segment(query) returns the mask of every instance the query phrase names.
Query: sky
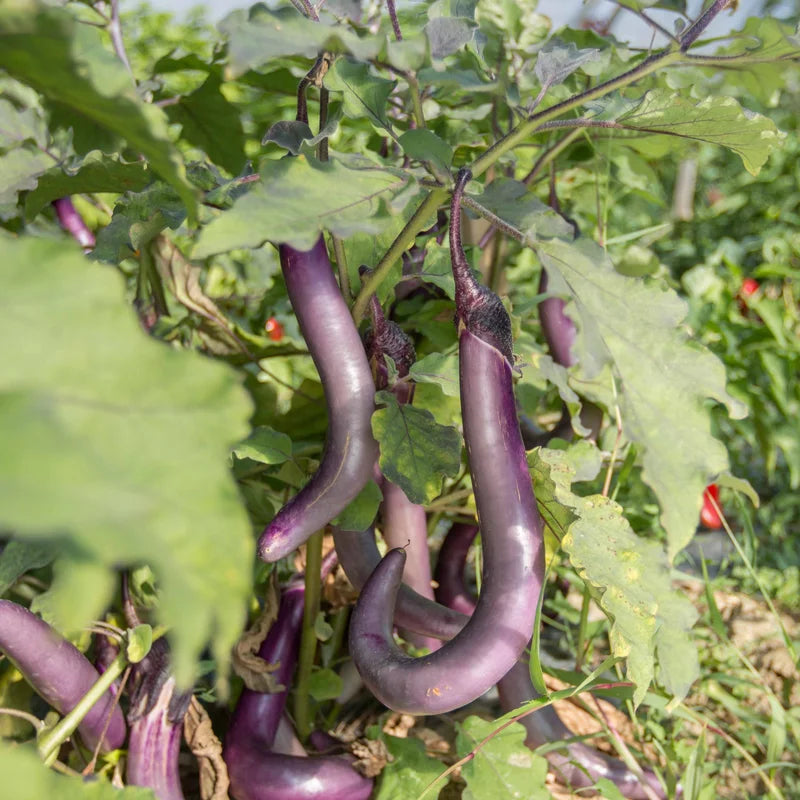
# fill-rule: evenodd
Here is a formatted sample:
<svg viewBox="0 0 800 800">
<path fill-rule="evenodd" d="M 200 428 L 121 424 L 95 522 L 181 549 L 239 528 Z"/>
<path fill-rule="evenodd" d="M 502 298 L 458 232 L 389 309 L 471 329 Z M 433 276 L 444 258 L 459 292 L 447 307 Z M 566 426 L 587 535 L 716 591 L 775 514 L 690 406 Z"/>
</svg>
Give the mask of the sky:
<svg viewBox="0 0 800 800">
<path fill-rule="evenodd" d="M 592 18 L 607 19 L 617 5 L 609 0 L 594 0 L 584 3 L 579 0 L 540 0 L 538 8 L 539 12 L 551 17 L 555 29 L 567 23 L 575 24 L 584 15 L 589 14 Z M 618 15 L 612 30 L 615 36 L 622 40 L 627 40 L 638 46 L 647 47 L 650 43 L 652 33 L 647 25 L 632 14 L 623 10 Z M 762 0 L 739 0 L 738 9 L 733 15 L 724 11 L 709 30 L 710 34 L 722 34 L 729 30 L 739 28 L 746 18 L 758 14 L 763 6 Z M 236 8 L 245 8 L 253 3 L 239 0 L 207 0 L 199 5 L 205 6 L 209 20 L 217 21 Z M 198 4 L 198 0 L 149 0 L 153 9 L 173 11 L 178 18 Z M 666 21 L 668 25 L 675 15 L 654 10 L 651 15 L 660 21 Z M 702 6 L 702 0 L 686 0 L 693 17 Z M 140 0 L 122 0 L 122 9 L 130 9 L 139 5 Z M 787 9 L 797 9 L 797 0 L 784 0 L 783 6 Z M 663 39 L 657 39 L 653 44 L 658 45 L 663 44 Z"/>
</svg>

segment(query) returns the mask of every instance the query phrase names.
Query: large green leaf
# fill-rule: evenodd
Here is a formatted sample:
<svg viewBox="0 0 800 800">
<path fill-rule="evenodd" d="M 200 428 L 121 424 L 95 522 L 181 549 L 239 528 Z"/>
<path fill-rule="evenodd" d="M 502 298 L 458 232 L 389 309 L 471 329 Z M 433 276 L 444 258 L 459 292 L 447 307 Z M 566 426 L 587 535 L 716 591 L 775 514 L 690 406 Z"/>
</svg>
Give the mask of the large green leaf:
<svg viewBox="0 0 800 800">
<path fill-rule="evenodd" d="M 0 524 L 29 539 L 66 539 L 85 561 L 107 568 L 146 562 L 155 568 L 162 588 L 159 620 L 170 626 L 177 672 L 184 685 L 191 675 L 193 663 L 210 638 L 223 672 L 239 631 L 249 582 L 252 547 L 250 527 L 227 469 L 229 448 L 248 433 L 249 400 L 232 370 L 196 354 L 172 349 L 147 338 L 124 301 L 120 277 L 113 271 L 86 261 L 76 248 L 52 241 L 0 239 L 3 292 L 0 302 L 0 340 L 14 344 L 0 361 L 0 436 L 5 448 L 0 464 Z M 85 584 L 76 590 L 91 595 L 95 587 Z"/>
<path fill-rule="evenodd" d="M 548 271 L 562 277 L 575 301 L 567 306 L 570 316 L 578 319 L 577 355 L 582 378 L 591 379 L 604 363 L 610 363 L 618 386 L 618 399 L 624 432 L 642 448 L 643 478 L 654 489 L 662 508 L 662 522 L 667 532 L 670 560 L 689 542 L 696 528 L 704 487 L 729 466 L 725 446 L 711 435 L 710 411 L 705 400 L 710 397 L 727 406 L 732 416 L 743 416 L 744 408 L 727 394 L 725 368 L 715 356 L 689 338 L 681 324 L 687 312 L 685 301 L 663 286 L 618 274 L 602 249 L 594 243 L 583 239 L 573 243 L 554 240 L 536 243 L 535 248 Z M 589 383 L 581 382 L 580 392 L 587 393 Z"/>
<path fill-rule="evenodd" d="M 162 110 L 141 101 L 137 94 L 131 77 L 119 60 L 104 45 L 101 33 L 93 26 L 78 23 L 68 11 L 33 0 L 15 0 L 0 6 L 0 68 L 38 91 L 52 102 L 89 122 L 93 128 L 109 131 L 121 136 L 146 157 L 152 169 L 175 188 L 188 209 L 190 218 L 194 219 L 197 203 L 196 192 L 187 180 L 180 155 L 170 141 L 165 114 Z"/>
<path fill-rule="evenodd" d="M 237 248 L 258 247 L 268 240 L 277 243 L 287 243 L 302 250 L 311 248 L 322 230 L 326 229 L 345 237 L 357 231 L 376 233 L 391 223 L 391 217 L 382 212 L 381 198 L 387 198 L 404 187 L 405 181 L 394 174 L 369 164 L 359 169 L 346 168 L 338 159 L 323 163 L 312 161 L 302 156 L 266 162 L 261 171 L 261 178 L 250 191 L 235 202 L 234 206 L 204 228 L 195 247 L 193 257 L 200 258 Z"/>
<path fill-rule="evenodd" d="M 220 91 L 221 83 L 219 76 L 211 73 L 203 84 L 193 92 L 181 98 L 179 102 L 166 108 L 166 113 L 171 121 L 182 124 L 182 138 L 205 152 L 212 161 L 235 175 L 241 170 L 245 163 L 244 136 L 239 110 L 226 99 Z"/>
<path fill-rule="evenodd" d="M 667 152 L 683 139 L 709 142 L 723 146 L 737 153 L 750 173 L 756 175 L 767 160 L 772 149 L 779 146 L 785 135 L 779 131 L 771 119 L 743 108 L 734 97 L 708 97 L 696 102 L 664 88 L 648 91 L 636 107 L 620 116 L 617 121 L 637 131 L 667 135 L 650 138 L 631 140 L 634 146 L 651 156 L 658 157 Z"/>
<path fill-rule="evenodd" d="M 36 188 L 25 197 L 25 209 L 27 218 L 31 219 L 47 204 L 56 199 L 73 194 L 103 192 L 122 193 L 130 191 L 140 191 L 153 179 L 153 175 L 142 162 L 127 162 L 117 155 L 108 155 L 96 150 L 89 153 L 74 164 L 62 167 L 52 167 L 39 177 Z"/>
<path fill-rule="evenodd" d="M 392 127 L 386 115 L 387 100 L 397 82 L 381 78 L 371 73 L 368 65 L 345 58 L 338 58 L 325 76 L 325 86 L 332 91 L 342 93 L 344 115 L 358 120 L 366 117 L 376 128 L 390 132 L 392 136 Z"/>
<path fill-rule="evenodd" d="M 291 56 L 315 59 L 322 50 L 334 53 L 351 53 L 358 59 L 368 59 L 376 56 L 384 46 L 384 38 L 379 35 L 360 37 L 323 13 L 321 22 L 315 22 L 305 17 L 293 8 L 268 9 L 264 4 L 259 4 L 248 10 L 238 10 L 231 12 L 218 26 L 228 40 L 229 61 L 228 72 L 233 78 L 251 69 L 257 69 L 280 57 Z"/>
<path fill-rule="evenodd" d="M 551 795 L 545 785 L 548 767 L 546 759 L 531 752 L 525 745 L 525 730 L 521 724 L 515 722 L 501 730 L 484 744 L 462 768 L 461 774 L 467 784 L 462 797 L 466 800 L 550 800 Z M 457 755 L 460 759 L 472 752 L 482 741 L 500 727 L 498 723 L 471 716 L 459 724 L 456 742 Z"/>
<path fill-rule="evenodd" d="M 627 675 L 635 685 L 634 702 L 641 702 L 655 674 L 655 655 L 659 665 L 659 681 L 678 701 L 684 697 L 699 674 L 697 651 L 689 633 L 698 616 L 690 601 L 672 587 L 668 562 L 664 550 L 658 543 L 639 538 L 631 528 L 620 506 L 609 498 L 598 495 L 583 497 L 574 494 L 571 486 L 577 475 L 570 452 L 542 449 L 529 454 L 529 460 L 537 480 L 537 497 L 551 498 L 570 512 L 572 519 L 563 515 L 548 520 L 550 524 L 568 524 L 561 532 L 561 545 L 582 578 L 600 594 L 600 605 L 613 621 L 609 637 L 613 655 L 627 658 Z M 580 459 L 585 457 L 579 450 L 575 451 Z"/>
<path fill-rule="evenodd" d="M 139 787 L 128 787 L 120 789 L 104 779 L 88 780 L 77 774 L 70 776 L 60 775 L 44 765 L 37 755 L 34 748 L 29 746 L 10 746 L 6 744 L 0 744 L 0 772 L 3 776 L 3 795 L 14 800 L 43 800 L 49 798 L 60 800 L 156 800 L 152 789 Z"/>
<path fill-rule="evenodd" d="M 383 475 L 402 489 L 412 503 L 424 504 L 429 502 L 440 494 L 444 476 L 454 477 L 460 468 L 461 438 L 456 428 L 438 424 L 430 412 L 407 405 L 400 405 L 392 392 L 383 391 L 376 393 L 376 402 L 384 407 L 375 410 L 372 419 L 373 433 L 380 446 L 380 467 Z"/>
</svg>

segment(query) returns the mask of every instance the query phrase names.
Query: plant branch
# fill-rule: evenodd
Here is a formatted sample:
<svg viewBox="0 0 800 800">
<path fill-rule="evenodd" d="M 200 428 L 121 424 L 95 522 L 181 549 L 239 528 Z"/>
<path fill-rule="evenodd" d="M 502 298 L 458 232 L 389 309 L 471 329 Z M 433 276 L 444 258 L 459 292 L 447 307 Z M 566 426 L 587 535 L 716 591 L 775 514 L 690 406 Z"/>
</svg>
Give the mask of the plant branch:
<svg viewBox="0 0 800 800">
<path fill-rule="evenodd" d="M 412 245 L 418 233 L 425 228 L 425 223 L 430 216 L 434 216 L 439 206 L 447 200 L 448 191 L 444 188 L 438 188 L 431 191 L 422 202 L 369 276 L 364 281 L 352 309 L 352 315 L 357 326 L 365 315 L 370 298 L 375 292 L 396 262 L 401 258 L 403 253 Z"/>
<path fill-rule="evenodd" d="M 316 531 L 308 540 L 306 546 L 305 586 L 303 619 L 294 698 L 295 724 L 300 740 L 306 740 L 311 731 L 309 684 L 317 647 L 317 639 L 315 625 L 320 606 L 321 587 L 322 541 L 322 531 Z"/>
<path fill-rule="evenodd" d="M 136 80 L 128 58 L 123 38 L 119 15 L 119 0 L 110 0 L 111 15 L 107 25 L 107 29 L 110 36 L 113 48 L 117 56 L 131 75 L 135 84 Z"/>
<path fill-rule="evenodd" d="M 707 10 L 684 31 L 680 37 L 680 46 L 681 52 L 685 53 L 719 13 L 731 4 L 734 0 L 714 0 Z"/>
<path fill-rule="evenodd" d="M 392 25 L 396 40 L 401 42 L 403 38 L 396 11 L 394 0 L 387 0 L 387 6 Z"/>
</svg>

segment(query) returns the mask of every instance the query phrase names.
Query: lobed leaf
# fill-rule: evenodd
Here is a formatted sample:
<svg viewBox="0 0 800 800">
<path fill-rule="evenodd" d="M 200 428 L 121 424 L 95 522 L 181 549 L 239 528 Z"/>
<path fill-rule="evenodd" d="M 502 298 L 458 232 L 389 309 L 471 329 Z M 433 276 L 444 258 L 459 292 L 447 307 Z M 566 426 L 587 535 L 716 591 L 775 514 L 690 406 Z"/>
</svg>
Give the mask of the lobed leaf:
<svg viewBox="0 0 800 800">
<path fill-rule="evenodd" d="M 0 435 L 6 449 L 0 467 L 0 525 L 14 529 L 22 539 L 66 541 L 93 570 L 144 563 L 152 565 L 159 579 L 162 597 L 158 619 L 171 628 L 176 672 L 182 685 L 188 684 L 196 660 L 209 639 L 224 675 L 231 646 L 238 636 L 249 585 L 252 544 L 250 526 L 226 465 L 231 444 L 247 435 L 251 404 L 234 372 L 195 353 L 174 350 L 147 338 L 124 300 L 120 277 L 106 268 L 87 262 L 78 251 L 57 241 L 0 239 L 4 291 L 0 307 L 0 338 L 17 343 L 0 364 Z M 76 590 L 90 599 L 95 587 L 85 583 Z"/>
<path fill-rule="evenodd" d="M 401 488 L 412 503 L 423 504 L 428 503 L 440 494 L 444 476 L 455 477 L 461 465 L 461 437 L 455 428 L 438 424 L 430 412 L 407 405 L 400 405 L 392 392 L 383 391 L 376 393 L 376 403 L 383 406 L 375 411 L 372 418 L 373 433 L 380 446 L 380 468 L 385 477 Z"/>
<path fill-rule="evenodd" d="M 570 520 L 559 515 L 558 523 L 562 528 L 561 546 L 582 578 L 600 593 L 600 606 L 611 619 L 610 642 L 613 655 L 627 658 L 627 677 L 635 684 L 634 703 L 641 703 L 655 674 L 656 656 L 659 664 L 659 681 L 678 701 L 684 697 L 699 674 L 698 656 L 690 631 L 698 615 L 690 601 L 671 586 L 669 562 L 659 543 L 642 539 L 635 534 L 618 504 L 600 495 L 581 497 L 573 493 L 571 486 L 577 476 L 570 451 L 541 449 L 528 456 L 535 474 L 550 473 L 545 482 L 545 494 L 564 506 L 574 518 Z"/>
</svg>

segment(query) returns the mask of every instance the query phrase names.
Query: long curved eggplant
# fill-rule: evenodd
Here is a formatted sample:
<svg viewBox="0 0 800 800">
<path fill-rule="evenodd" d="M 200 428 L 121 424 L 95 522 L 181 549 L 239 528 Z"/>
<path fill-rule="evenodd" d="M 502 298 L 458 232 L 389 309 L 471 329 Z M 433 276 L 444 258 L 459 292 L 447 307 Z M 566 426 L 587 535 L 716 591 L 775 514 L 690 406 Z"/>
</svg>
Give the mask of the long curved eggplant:
<svg viewBox="0 0 800 800">
<path fill-rule="evenodd" d="M 442 649 L 418 659 L 409 658 L 394 642 L 391 633 L 395 603 L 406 555 L 402 550 L 390 551 L 366 583 L 351 618 L 349 651 L 367 686 L 387 707 L 410 713 L 442 713 L 467 704 L 494 685 L 511 668 L 526 647 L 532 630 L 544 572 L 543 529 L 533 492 L 517 418 L 512 382 L 512 345 L 510 319 L 498 297 L 475 281 L 468 266 L 460 238 L 460 207 L 464 188 L 472 174 L 462 169 L 456 182 L 451 208 L 450 242 L 456 288 L 456 307 L 459 330 L 461 396 L 464 433 L 484 545 L 485 577 L 479 605 L 461 632 Z"/>
<path fill-rule="evenodd" d="M 576 337 L 575 323 L 563 312 L 567 302 L 558 297 L 549 297 L 539 302 L 539 315 L 542 331 L 553 359 L 559 364 L 566 367 L 573 365 L 575 361 L 571 351 Z M 549 279 L 546 270 L 542 269 L 539 286 L 539 294 L 547 293 Z"/>
<path fill-rule="evenodd" d="M 0 648 L 16 666 L 39 695 L 63 715 L 73 709 L 99 677 L 99 673 L 84 655 L 68 641 L 63 638 L 44 621 L 22 606 L 7 600 L 0 600 Z M 126 733 L 124 717 L 111 692 L 107 691 L 85 716 L 77 728 L 85 744 L 92 749 L 96 747 L 107 724 L 102 750 L 113 750 L 122 746 Z"/>
<path fill-rule="evenodd" d="M 296 741 L 283 716 L 288 690 L 270 694 L 244 689 L 237 704 L 226 738 L 223 755 L 228 767 L 232 797 L 238 800 L 366 800 L 372 792 L 372 781 L 359 774 L 343 756 L 305 756 L 298 753 Z M 303 617 L 304 583 L 300 577 L 292 580 L 282 595 L 278 616 L 259 650 L 259 655 L 268 661 L 279 665 L 272 675 L 288 688 L 296 665 L 300 631 Z M 323 574 L 332 567 L 330 555 L 323 562 Z"/>
<path fill-rule="evenodd" d="M 648 770 L 643 771 L 641 779 L 620 760 L 578 742 L 566 744 L 566 752 L 551 750 L 544 754 L 552 768 L 558 773 L 566 784 L 576 788 L 589 787 L 602 777 L 612 781 L 628 800 L 651 800 L 651 795 L 646 792 L 644 784 L 659 798 L 665 798 L 664 790 L 655 774 Z M 459 610 L 468 615 L 476 605 L 476 599 L 469 591 L 464 581 L 464 568 L 469 547 L 478 530 L 477 526 L 456 524 L 451 527 L 439 552 L 436 573 L 439 584 L 436 597 L 441 603 L 456 602 Z M 572 738 L 573 734 L 564 724 L 550 705 L 520 719 L 526 731 L 526 745 L 532 749 L 561 740 Z M 503 711 L 511 711 L 540 696 L 533 686 L 527 661 L 522 658 L 497 684 Z"/>
<path fill-rule="evenodd" d="M 279 246 L 280 259 L 288 293 L 303 335 L 318 371 L 325 393 L 329 424 L 325 447 L 319 468 L 302 490 L 284 506 L 262 533 L 258 545 L 258 554 L 263 561 L 272 562 L 284 557 L 332 520 L 359 493 L 371 476 L 378 452 L 371 428 L 371 416 L 374 409 L 374 386 L 366 356 L 357 331 L 333 275 L 324 241 L 321 236 L 311 251 L 299 251 L 286 245 Z"/>
</svg>

